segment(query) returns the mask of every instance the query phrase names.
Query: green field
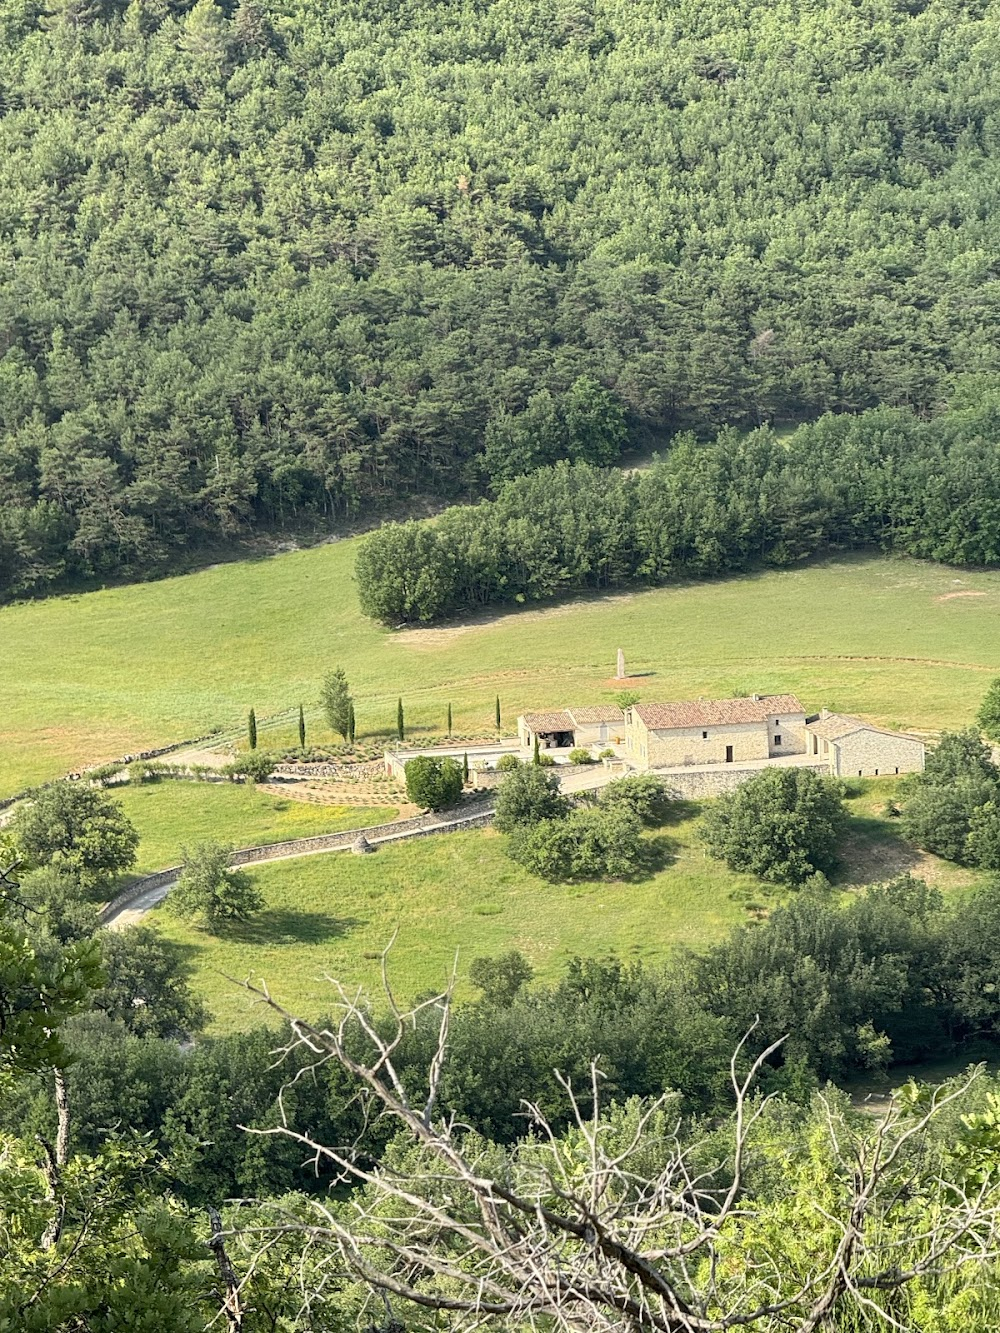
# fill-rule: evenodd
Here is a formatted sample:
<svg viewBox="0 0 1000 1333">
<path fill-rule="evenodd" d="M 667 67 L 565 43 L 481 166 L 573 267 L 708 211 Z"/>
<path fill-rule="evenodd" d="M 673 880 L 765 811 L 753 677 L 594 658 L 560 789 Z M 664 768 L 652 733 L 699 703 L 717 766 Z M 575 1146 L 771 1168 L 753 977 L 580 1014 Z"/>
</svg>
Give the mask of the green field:
<svg viewBox="0 0 1000 1333">
<path fill-rule="evenodd" d="M 407 999 L 444 986 L 457 954 L 460 995 L 471 959 L 515 948 L 528 955 L 540 978 L 555 978 L 574 954 L 660 961 L 678 947 L 698 948 L 723 936 L 732 926 L 765 913 L 781 896 L 750 876 L 735 874 L 707 856 L 698 840 L 694 812 L 661 832 L 665 866 L 650 878 L 635 883 L 551 885 L 528 874 L 504 855 L 502 838 L 492 830 L 448 835 L 387 846 L 368 858 L 344 854 L 310 857 L 262 867 L 252 872 L 268 903 L 260 918 L 217 937 L 179 922 L 159 908 L 148 918 L 180 946 L 193 971 L 193 984 L 212 1010 L 216 1031 L 236 1030 L 268 1017 L 234 981 L 264 979 L 275 998 L 293 1010 L 313 1018 L 332 1002 L 328 976 L 365 989 L 378 1002 L 380 994 L 380 953 L 398 930 L 389 970 L 398 996 Z M 893 785 L 880 780 L 851 802 L 852 818 L 839 885 L 844 889 L 911 870 L 950 890 L 974 882 L 974 876 L 907 848 L 892 822 L 878 816 Z"/>
<path fill-rule="evenodd" d="M 826 705 L 864 713 L 883 723 L 930 729 L 968 724 L 990 678 L 1000 671 L 1000 572 L 969 572 L 910 561 L 863 556 L 710 582 L 576 600 L 558 606 L 493 615 L 466 625 L 395 633 L 378 628 L 359 614 L 352 577 L 355 542 L 349 540 L 252 562 L 225 565 L 155 583 L 111 589 L 0 609 L 0 795 L 81 764 L 192 736 L 217 726 L 240 736 L 251 704 L 261 721 L 262 744 L 293 741 L 295 711 L 301 699 L 310 713 L 310 740 L 325 739 L 315 705 L 320 677 L 333 664 L 345 666 L 356 695 L 359 735 L 390 732 L 398 695 L 403 695 L 412 729 L 440 730 L 448 700 L 454 704 L 456 730 L 472 733 L 491 729 L 495 694 L 500 692 L 508 725 L 525 708 L 595 700 L 607 694 L 619 645 L 631 672 L 650 674 L 642 692 L 648 700 L 796 689 L 809 709 Z"/>
<path fill-rule="evenodd" d="M 113 793 L 140 832 L 141 839 L 136 873 L 145 873 L 178 864 L 182 847 L 208 840 L 246 847 L 387 822 L 396 816 L 396 807 L 325 806 L 308 804 L 262 791 L 250 786 L 166 780 L 114 789 Z"/>
</svg>

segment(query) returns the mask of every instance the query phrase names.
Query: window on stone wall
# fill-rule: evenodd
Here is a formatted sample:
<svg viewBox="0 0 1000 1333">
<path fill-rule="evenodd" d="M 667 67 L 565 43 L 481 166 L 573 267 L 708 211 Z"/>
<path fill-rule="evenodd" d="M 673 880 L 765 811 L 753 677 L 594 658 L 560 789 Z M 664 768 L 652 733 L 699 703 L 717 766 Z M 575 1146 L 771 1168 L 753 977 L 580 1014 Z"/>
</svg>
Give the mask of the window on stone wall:
<svg viewBox="0 0 1000 1333">
<path fill-rule="evenodd" d="M 703 730 L 702 735 L 703 740 L 707 740 L 709 735 L 708 731 L 704 731 Z"/>
<path fill-rule="evenodd" d="M 775 746 L 779 748 L 782 744 L 782 738 L 780 734 L 776 734 L 774 740 Z"/>
</svg>

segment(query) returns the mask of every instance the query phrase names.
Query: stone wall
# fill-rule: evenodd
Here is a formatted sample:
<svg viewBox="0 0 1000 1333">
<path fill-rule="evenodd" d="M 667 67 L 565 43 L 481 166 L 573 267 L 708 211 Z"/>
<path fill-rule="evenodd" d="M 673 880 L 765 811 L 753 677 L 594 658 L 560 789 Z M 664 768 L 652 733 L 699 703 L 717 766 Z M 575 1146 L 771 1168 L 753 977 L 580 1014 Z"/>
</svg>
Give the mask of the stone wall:
<svg viewBox="0 0 1000 1333">
<path fill-rule="evenodd" d="M 721 765 L 716 768 L 704 769 L 692 769 L 686 772 L 673 769 L 668 773 L 659 774 L 671 795 L 679 799 L 702 799 L 729 793 L 751 778 L 768 770 L 768 766 L 756 766 L 752 768 L 743 768 L 733 765 Z M 826 761 L 796 765 L 795 770 L 806 769 L 826 776 L 830 776 L 830 766 Z"/>
<path fill-rule="evenodd" d="M 475 828 L 489 824 L 494 819 L 492 801 L 473 800 L 453 811 L 435 814 L 426 814 L 385 824 L 235 850 L 230 858 L 230 865 L 235 867 L 273 860 L 349 849 L 361 834 L 374 846 L 403 839 Z M 169 885 L 177 879 L 184 867 L 175 866 L 147 875 L 132 883 L 100 911 L 99 920 L 103 924 L 148 892 Z"/>
</svg>

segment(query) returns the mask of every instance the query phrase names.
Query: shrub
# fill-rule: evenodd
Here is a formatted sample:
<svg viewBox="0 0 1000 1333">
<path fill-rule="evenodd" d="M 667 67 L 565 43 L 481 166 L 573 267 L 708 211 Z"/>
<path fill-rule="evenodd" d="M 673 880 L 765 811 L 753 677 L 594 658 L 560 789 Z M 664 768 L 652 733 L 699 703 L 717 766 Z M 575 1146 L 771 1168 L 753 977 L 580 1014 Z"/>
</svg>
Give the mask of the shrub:
<svg viewBox="0 0 1000 1333">
<path fill-rule="evenodd" d="M 1000 741 L 1000 677 L 994 679 L 987 690 L 977 714 L 976 721 L 983 732 L 993 741 Z"/>
<path fill-rule="evenodd" d="M 555 767 L 555 758 L 547 753 L 540 751 L 534 762 L 538 767 Z"/>
<path fill-rule="evenodd" d="M 515 755 L 507 753 L 501 756 L 497 762 L 496 769 L 499 772 L 508 772 L 521 767 L 521 760 Z"/>
<path fill-rule="evenodd" d="M 617 808 L 629 810 L 645 825 L 652 827 L 661 825 L 667 821 L 671 812 L 672 802 L 662 782 L 651 774 L 636 774 L 617 779 L 604 788 L 599 797 L 600 804 L 607 808 Z"/>
<path fill-rule="evenodd" d="M 800 884 L 817 870 L 828 871 L 836 862 L 836 845 L 846 818 L 841 784 L 808 769 L 768 768 L 742 784 L 733 793 L 720 797 L 705 816 L 702 834 L 711 855 L 726 862 L 733 870 L 748 871 L 772 883 Z"/>
<path fill-rule="evenodd" d="M 569 751 L 568 759 L 569 763 L 576 765 L 584 765 L 593 763 L 594 759 L 589 749 L 578 747 Z"/>
<path fill-rule="evenodd" d="M 521 988 L 532 980 L 534 975 L 533 969 L 527 959 L 519 951 L 513 950 L 496 958 L 482 957 L 473 959 L 469 967 L 469 981 L 481 991 L 483 999 L 490 1005 L 505 1008 L 510 1008 Z"/>
<path fill-rule="evenodd" d="M 241 775 L 254 783 L 264 782 L 271 776 L 275 763 L 274 756 L 262 751 L 256 751 L 239 756 L 232 764 L 226 766 L 224 771 L 230 775 Z"/>
<path fill-rule="evenodd" d="M 460 797 L 464 783 L 463 768 L 453 758 L 422 755 L 410 760 L 405 766 L 406 789 L 410 800 L 419 806 L 434 810 L 445 809 L 455 804 Z"/>
<path fill-rule="evenodd" d="M 606 748 L 599 752 L 598 759 L 615 758 L 616 754 L 615 750 L 611 748 Z"/>
<path fill-rule="evenodd" d="M 547 819 L 533 825 L 519 827 L 510 838 L 508 852 L 514 860 L 539 877 L 552 881 L 626 877 L 641 867 L 645 849 L 641 837 L 641 822 L 628 810 L 592 807 L 576 810 L 566 818 Z"/>
<path fill-rule="evenodd" d="M 197 845 L 192 851 L 181 849 L 185 865 L 177 883 L 167 896 L 165 907 L 174 915 L 200 921 L 213 931 L 226 921 L 245 920 L 263 907 L 265 900 L 247 872 L 229 869 L 230 848 L 216 842 L 206 842 Z"/>
<path fill-rule="evenodd" d="M 570 803 L 558 792 L 558 781 L 554 776 L 542 773 L 539 765 L 521 765 L 507 774 L 499 786 L 496 806 L 495 825 L 500 832 L 511 833 L 516 829 L 550 819 L 560 819 L 568 813 Z"/>
</svg>

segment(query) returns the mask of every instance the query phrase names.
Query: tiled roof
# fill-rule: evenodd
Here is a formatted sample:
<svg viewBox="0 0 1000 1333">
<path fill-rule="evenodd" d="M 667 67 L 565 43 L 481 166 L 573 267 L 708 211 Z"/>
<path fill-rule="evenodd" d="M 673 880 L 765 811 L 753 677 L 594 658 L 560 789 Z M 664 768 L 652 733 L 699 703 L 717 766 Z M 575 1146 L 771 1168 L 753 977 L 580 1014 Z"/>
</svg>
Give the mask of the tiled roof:
<svg viewBox="0 0 1000 1333">
<path fill-rule="evenodd" d="M 549 712 L 529 713 L 524 715 L 524 721 L 532 732 L 573 731 L 574 723 L 569 713 L 565 711 L 553 711 Z"/>
<path fill-rule="evenodd" d="M 922 742 L 919 737 L 910 736 L 906 733 L 876 726 L 861 719 L 850 715 L 832 713 L 807 725 L 807 731 L 829 741 L 835 741 L 861 730 L 874 732 L 898 738 Z"/>
<path fill-rule="evenodd" d="M 787 694 L 723 700 L 637 705 L 632 708 L 635 713 L 650 729 L 658 730 L 760 722 L 790 714 L 804 714 L 803 707 L 795 695 Z"/>
<path fill-rule="evenodd" d="M 567 710 L 575 723 L 582 725 L 606 722 L 624 723 L 624 713 L 622 709 L 614 705 L 601 705 L 580 708 L 574 707 Z"/>
</svg>

